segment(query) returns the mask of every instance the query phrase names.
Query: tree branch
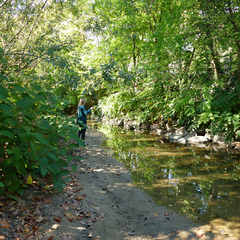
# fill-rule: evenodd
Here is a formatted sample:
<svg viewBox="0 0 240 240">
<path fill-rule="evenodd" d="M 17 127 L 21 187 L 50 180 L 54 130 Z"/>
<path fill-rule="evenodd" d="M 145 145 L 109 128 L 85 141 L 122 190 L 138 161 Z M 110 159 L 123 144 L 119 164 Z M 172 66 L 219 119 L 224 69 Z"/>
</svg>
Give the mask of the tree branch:
<svg viewBox="0 0 240 240">
<path fill-rule="evenodd" d="M 3 5 L 0 5 L 0 10 L 6 3 L 10 0 L 6 0 L 6 1 L 1 4 Z"/>
<path fill-rule="evenodd" d="M 23 51 L 24 51 L 27 45 L 31 35 L 35 26 L 40 15 L 46 4 L 48 0 L 45 0 L 44 4 L 43 5 L 36 18 L 31 30 L 30 31 L 30 32 L 28 36 L 24 47 L 23 46 Z"/>
</svg>

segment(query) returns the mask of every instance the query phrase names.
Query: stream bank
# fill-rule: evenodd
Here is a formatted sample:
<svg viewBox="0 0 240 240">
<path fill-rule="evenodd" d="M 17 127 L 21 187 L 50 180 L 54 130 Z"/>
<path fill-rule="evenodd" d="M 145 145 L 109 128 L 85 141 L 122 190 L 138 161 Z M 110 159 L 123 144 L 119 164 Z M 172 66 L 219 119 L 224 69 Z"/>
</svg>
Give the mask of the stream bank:
<svg viewBox="0 0 240 240">
<path fill-rule="evenodd" d="M 150 125 L 142 124 L 135 120 L 125 119 L 110 119 L 106 117 L 103 117 L 102 122 L 109 125 L 122 127 L 128 130 L 144 131 L 148 131 L 153 134 L 163 137 L 162 138 L 171 142 L 178 143 L 185 145 L 190 145 L 200 147 L 206 147 L 210 146 L 216 149 L 220 148 L 231 149 L 235 151 L 240 152 L 240 146 L 239 137 L 234 140 L 236 141 L 226 142 L 224 134 L 215 135 L 208 133 L 206 129 L 202 129 L 201 131 L 190 131 L 184 127 L 177 127 L 173 122 L 169 122 L 165 124 L 152 124 Z"/>
</svg>

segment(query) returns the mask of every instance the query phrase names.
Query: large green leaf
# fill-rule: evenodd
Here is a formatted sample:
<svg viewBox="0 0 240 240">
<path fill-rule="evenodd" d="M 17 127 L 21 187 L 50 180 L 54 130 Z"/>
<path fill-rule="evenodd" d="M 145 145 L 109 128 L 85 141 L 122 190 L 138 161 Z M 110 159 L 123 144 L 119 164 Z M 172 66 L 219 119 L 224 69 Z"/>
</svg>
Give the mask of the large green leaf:
<svg viewBox="0 0 240 240">
<path fill-rule="evenodd" d="M 7 123 L 12 126 L 16 126 L 17 125 L 17 121 L 13 118 L 8 118 L 4 121 Z"/>
<path fill-rule="evenodd" d="M 48 121 L 45 119 L 41 119 L 38 124 L 38 127 L 41 129 L 51 130 L 51 126 L 50 126 Z"/>
<path fill-rule="evenodd" d="M 16 102 L 17 106 L 24 110 L 29 110 L 36 101 L 36 100 L 31 97 L 30 95 L 26 94 L 24 94 L 22 98 Z"/>
<path fill-rule="evenodd" d="M 20 149 L 17 147 L 13 149 L 15 160 L 18 161 L 20 159 L 21 153 Z"/>
<path fill-rule="evenodd" d="M 72 165 L 72 169 L 75 173 L 77 171 L 78 167 L 78 165 Z"/>
<path fill-rule="evenodd" d="M 0 133 L 0 135 L 8 137 L 12 139 L 14 139 L 15 136 L 13 132 L 9 130 L 1 130 Z"/>
<path fill-rule="evenodd" d="M 61 170 L 57 175 L 60 179 L 61 177 L 69 175 L 69 171 L 67 170 Z"/>
<path fill-rule="evenodd" d="M 50 151 L 47 155 L 52 159 L 56 161 L 60 160 L 59 159 L 59 156 L 58 155 L 51 152 Z"/>
<path fill-rule="evenodd" d="M 49 143 L 46 138 L 45 138 L 43 134 L 39 133 L 32 133 L 32 134 L 40 143 L 48 146 L 49 144 Z"/>
<path fill-rule="evenodd" d="M 57 163 L 52 163 L 48 165 L 48 169 L 55 175 L 60 171 L 60 169 Z"/>
<path fill-rule="evenodd" d="M 73 160 L 73 156 L 72 155 L 68 155 L 66 156 L 67 160 L 68 163 L 72 161 Z"/>
<path fill-rule="evenodd" d="M 5 100 L 9 95 L 8 94 L 8 90 L 7 92 L 6 88 L 1 85 L 0 86 L 0 98 Z"/>
<path fill-rule="evenodd" d="M 30 142 L 32 139 L 32 133 L 31 133 L 27 131 L 26 132 L 20 133 L 18 133 L 19 137 L 24 141 L 26 142 Z"/>
<path fill-rule="evenodd" d="M 59 138 L 58 134 L 54 132 L 50 132 L 52 133 L 48 134 L 47 138 L 49 142 L 54 143 L 54 144 L 57 143 L 57 142 Z"/>
<path fill-rule="evenodd" d="M 13 84 L 12 87 L 15 88 L 13 89 L 22 93 L 26 92 L 26 89 L 20 85 L 18 84 Z"/>
<path fill-rule="evenodd" d="M 4 183 L 2 182 L 0 182 L 0 187 L 3 187 L 1 188 L 5 187 Z"/>
</svg>

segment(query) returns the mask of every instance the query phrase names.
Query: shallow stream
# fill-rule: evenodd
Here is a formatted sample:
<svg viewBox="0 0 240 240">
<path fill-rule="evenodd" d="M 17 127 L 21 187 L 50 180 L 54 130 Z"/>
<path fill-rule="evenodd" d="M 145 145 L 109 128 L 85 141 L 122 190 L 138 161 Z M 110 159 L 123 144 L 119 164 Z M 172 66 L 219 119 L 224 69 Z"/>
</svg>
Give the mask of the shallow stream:
<svg viewBox="0 0 240 240">
<path fill-rule="evenodd" d="M 213 148 L 200 148 L 171 143 L 162 140 L 160 136 L 152 135 L 148 133 L 139 133 L 132 131 L 126 131 L 120 128 L 101 125 L 97 129 L 104 133 L 108 139 L 103 145 L 109 153 L 125 165 L 132 174 L 132 178 L 137 187 L 144 189 L 155 201 L 157 204 L 166 206 L 178 213 L 198 222 L 210 222 L 220 218 L 224 222 L 231 223 L 233 228 L 240 228 L 240 154 L 236 152 L 229 152 L 225 149 L 215 151 Z"/>
</svg>

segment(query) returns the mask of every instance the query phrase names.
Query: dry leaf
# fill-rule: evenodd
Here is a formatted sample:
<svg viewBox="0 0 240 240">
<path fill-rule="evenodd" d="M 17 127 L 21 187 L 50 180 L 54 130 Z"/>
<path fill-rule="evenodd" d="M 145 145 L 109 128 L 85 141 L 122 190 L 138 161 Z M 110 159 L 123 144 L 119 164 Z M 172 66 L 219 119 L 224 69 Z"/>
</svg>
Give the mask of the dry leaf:
<svg viewBox="0 0 240 240">
<path fill-rule="evenodd" d="M 168 216 L 172 214 L 174 213 L 171 212 L 167 212 L 163 215 Z"/>
<path fill-rule="evenodd" d="M 61 223 L 62 219 L 59 217 L 54 217 L 54 220 L 59 223 Z"/>
<path fill-rule="evenodd" d="M 3 228 L 9 228 L 10 226 L 7 221 L 8 220 L 3 219 L 5 220 L 3 220 L 0 222 L 0 226 Z"/>
<path fill-rule="evenodd" d="M 40 215 L 36 221 L 38 222 L 42 222 L 44 219 L 45 218 L 41 216 Z"/>
<path fill-rule="evenodd" d="M 33 226 L 32 229 L 34 232 L 37 232 L 38 228 L 35 226 Z"/>
<path fill-rule="evenodd" d="M 61 205 L 61 207 L 65 210 L 69 210 L 69 206 Z"/>
<path fill-rule="evenodd" d="M 69 218 L 74 218 L 74 216 L 71 212 L 67 212 L 63 214 L 65 215 L 65 216 Z"/>
<path fill-rule="evenodd" d="M 87 197 L 86 196 L 84 193 L 82 196 L 79 196 L 75 197 L 75 200 L 79 200 L 77 201 L 83 200 Z"/>
<path fill-rule="evenodd" d="M 51 203 L 51 198 L 44 198 L 43 202 L 44 204 L 49 203 Z"/>
</svg>

